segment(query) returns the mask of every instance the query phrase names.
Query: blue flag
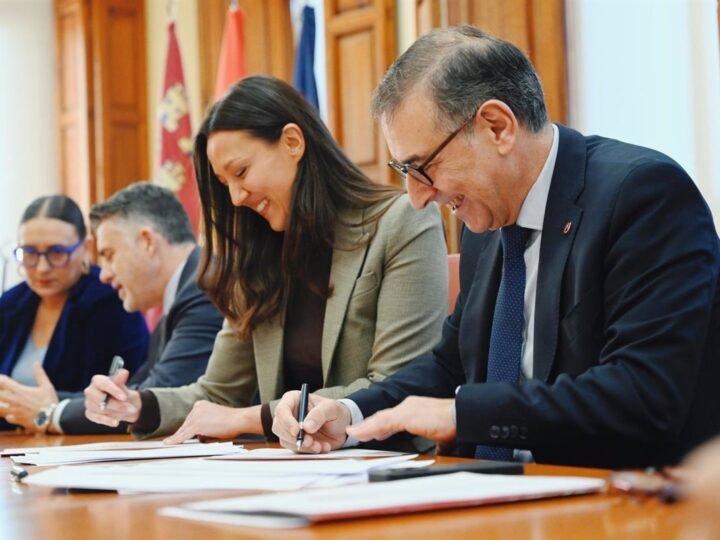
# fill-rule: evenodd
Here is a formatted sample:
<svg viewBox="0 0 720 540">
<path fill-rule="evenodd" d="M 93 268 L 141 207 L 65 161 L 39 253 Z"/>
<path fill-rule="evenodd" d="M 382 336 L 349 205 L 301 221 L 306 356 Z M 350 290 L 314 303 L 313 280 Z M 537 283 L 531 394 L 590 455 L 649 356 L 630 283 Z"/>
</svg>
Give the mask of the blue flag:
<svg viewBox="0 0 720 540">
<path fill-rule="evenodd" d="M 319 104 L 314 73 L 315 22 L 315 16 L 313 7 L 306 6 L 303 10 L 302 15 L 302 27 L 301 34 L 297 49 L 294 78 L 294 85 L 316 109 L 319 109 Z"/>
</svg>

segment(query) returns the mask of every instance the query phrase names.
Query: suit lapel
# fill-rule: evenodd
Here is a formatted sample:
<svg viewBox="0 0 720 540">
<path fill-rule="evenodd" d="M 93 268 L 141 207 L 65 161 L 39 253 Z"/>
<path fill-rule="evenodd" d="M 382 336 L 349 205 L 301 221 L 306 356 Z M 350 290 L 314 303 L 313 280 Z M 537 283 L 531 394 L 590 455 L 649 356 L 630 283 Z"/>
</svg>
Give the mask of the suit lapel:
<svg viewBox="0 0 720 540">
<path fill-rule="evenodd" d="M 559 314 L 561 289 L 566 263 L 581 221 L 582 209 L 574 203 L 584 187 L 585 175 L 586 147 L 584 139 L 579 133 L 559 125 L 559 148 L 546 207 L 542 234 L 535 309 L 535 329 L 533 371 L 533 378 L 547 381 L 552 368 L 556 352 L 559 329 Z"/>
<path fill-rule="evenodd" d="M 363 267 L 368 248 L 368 244 L 362 245 L 367 239 L 369 233 L 361 224 L 364 213 L 360 210 L 342 212 L 339 221 L 340 225 L 336 228 L 329 283 L 332 293 L 328 299 L 325 312 L 322 339 L 322 349 L 321 353 L 323 381 L 326 382 L 338 340 L 344 321 L 349 302 L 357 279 Z"/>
<path fill-rule="evenodd" d="M 168 327 L 168 317 L 163 315 L 157 324 L 150 338 L 150 341 L 144 362 L 140 368 L 132 375 L 129 381 L 129 385 L 139 386 L 148 376 L 152 368 L 156 365 L 160 358 L 166 342 Z"/>
</svg>

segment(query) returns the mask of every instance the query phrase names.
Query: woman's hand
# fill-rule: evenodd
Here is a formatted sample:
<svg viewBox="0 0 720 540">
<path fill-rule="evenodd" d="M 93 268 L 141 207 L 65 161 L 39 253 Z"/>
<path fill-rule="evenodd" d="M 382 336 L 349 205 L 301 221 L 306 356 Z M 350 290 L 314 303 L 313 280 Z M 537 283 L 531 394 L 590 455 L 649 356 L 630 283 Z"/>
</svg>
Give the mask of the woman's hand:
<svg viewBox="0 0 720 540">
<path fill-rule="evenodd" d="M 261 419 L 261 405 L 244 408 L 233 408 L 212 403 L 208 401 L 200 401 L 195 403 L 191 411 L 180 428 L 172 435 L 162 441 L 166 444 L 178 444 L 195 437 L 206 437 L 222 439 L 231 439 L 241 434 L 246 433 L 263 434 Z"/>
<path fill-rule="evenodd" d="M 0 375 L 0 416 L 5 418 L 10 423 L 22 426 L 26 431 L 35 431 L 34 418 L 41 409 L 49 404 L 58 402 L 58 397 L 54 387 L 41 365 L 36 361 L 32 367 L 34 376 L 38 386 L 34 387 L 23 385 L 4 375 Z"/>
</svg>

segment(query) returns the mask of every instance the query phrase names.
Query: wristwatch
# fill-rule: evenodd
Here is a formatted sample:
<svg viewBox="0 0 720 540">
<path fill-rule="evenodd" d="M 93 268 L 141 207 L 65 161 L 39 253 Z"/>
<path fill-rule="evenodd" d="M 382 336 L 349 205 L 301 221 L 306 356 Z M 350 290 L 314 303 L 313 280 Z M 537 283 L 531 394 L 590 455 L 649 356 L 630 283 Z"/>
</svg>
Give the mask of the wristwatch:
<svg viewBox="0 0 720 540">
<path fill-rule="evenodd" d="M 33 423 L 37 430 L 44 433 L 47 432 L 51 422 L 53 413 L 59 403 L 50 403 L 39 410 L 34 418 Z"/>
</svg>

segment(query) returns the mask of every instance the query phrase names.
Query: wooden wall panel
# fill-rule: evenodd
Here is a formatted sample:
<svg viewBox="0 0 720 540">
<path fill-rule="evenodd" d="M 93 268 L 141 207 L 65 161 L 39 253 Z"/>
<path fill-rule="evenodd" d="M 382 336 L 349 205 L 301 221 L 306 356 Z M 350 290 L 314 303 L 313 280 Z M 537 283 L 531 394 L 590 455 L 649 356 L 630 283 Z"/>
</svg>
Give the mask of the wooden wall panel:
<svg viewBox="0 0 720 540">
<path fill-rule="evenodd" d="M 203 117 L 209 105 L 213 102 L 217 75 L 217 66 L 220 53 L 223 32 L 229 4 L 228 0 L 203 0 L 198 6 L 198 35 L 200 44 L 199 59 L 201 102 Z"/>
<path fill-rule="evenodd" d="M 294 48 L 291 20 L 288 0 L 239 0 L 238 5 L 245 13 L 246 63 L 249 74 L 270 74 L 288 82 L 292 80 Z M 200 53 L 201 98 L 203 111 L 213 102 L 218 63 L 224 27 L 229 4 L 228 0 L 200 0 L 198 7 L 198 26 L 199 38 L 202 45 Z"/>
<path fill-rule="evenodd" d="M 416 35 L 419 36 L 424 34 L 433 28 L 440 27 L 441 25 L 441 6 L 439 0 L 416 0 Z"/>
<path fill-rule="evenodd" d="M 92 103 L 89 98 L 92 94 L 92 78 L 88 73 L 91 62 L 85 37 L 90 29 L 89 1 L 59 0 L 55 4 L 55 37 L 58 60 L 57 81 L 57 126 L 59 137 L 59 145 L 60 191 L 75 199 L 85 211 L 94 199 L 93 185 L 91 181 L 91 172 L 94 168 L 94 138 L 90 136 L 89 129 L 92 123 Z"/>
<path fill-rule="evenodd" d="M 61 191 L 74 198 L 86 212 L 92 204 L 134 181 L 148 177 L 147 120 L 144 0 L 55 0 L 56 51 L 58 62 L 57 124 L 60 141 L 60 164 Z"/>
<path fill-rule="evenodd" d="M 369 113 L 369 105 L 374 87 L 373 82 L 373 60 L 374 42 L 372 32 L 364 31 L 346 35 L 337 42 L 338 57 L 342 59 L 353 59 L 353 62 L 339 62 L 338 93 L 342 98 L 339 104 L 339 117 L 343 121 L 336 127 L 339 131 L 338 138 L 342 143 L 348 155 L 354 162 L 362 167 L 373 177 L 378 177 L 380 173 L 376 170 L 378 157 L 374 122 Z M 367 103 L 367 107 L 357 105 Z"/>
<path fill-rule="evenodd" d="M 567 123 L 567 80 L 564 0 L 447 0 L 448 20 L 449 25 L 473 24 L 493 35 L 511 41 L 527 53 L 538 72 L 542 81 L 551 120 L 563 123 Z"/>
<path fill-rule="evenodd" d="M 365 7 L 370 7 L 374 1 L 370 0 L 337 0 L 336 7 L 336 13 L 341 13 Z"/>
<path fill-rule="evenodd" d="M 330 129 L 338 142 L 353 160 L 374 180 L 385 183 L 396 181 L 387 166 L 388 152 L 378 126 L 370 117 L 370 99 L 374 89 L 395 57 L 396 51 L 395 24 L 395 3 L 389 0 L 356 1 L 348 0 L 325 0 L 325 29 L 326 33 L 328 121 Z"/>
<path fill-rule="evenodd" d="M 93 4 L 93 41 L 95 88 L 95 135 L 98 141 L 96 150 L 95 193 L 97 200 L 103 200 L 116 191 L 135 181 L 148 178 L 146 73 L 144 2 L 140 0 L 104 0 Z"/>
</svg>

